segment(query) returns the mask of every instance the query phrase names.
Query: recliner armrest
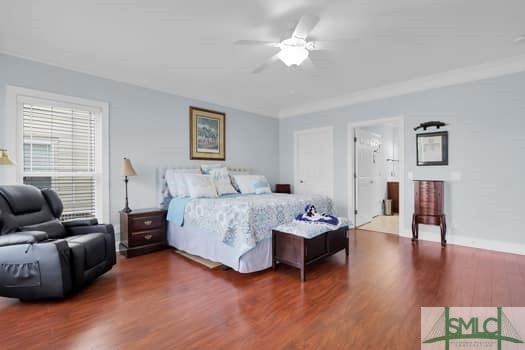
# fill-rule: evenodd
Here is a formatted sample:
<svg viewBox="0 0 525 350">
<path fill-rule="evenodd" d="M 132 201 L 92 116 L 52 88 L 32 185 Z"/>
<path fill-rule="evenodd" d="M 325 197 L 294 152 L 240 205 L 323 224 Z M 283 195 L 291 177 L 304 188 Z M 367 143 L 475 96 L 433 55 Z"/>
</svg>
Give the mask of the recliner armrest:
<svg viewBox="0 0 525 350">
<path fill-rule="evenodd" d="M 25 235 L 31 236 L 35 238 L 36 242 L 41 242 L 46 240 L 49 239 L 49 235 L 46 232 L 42 231 L 21 231 L 16 233 L 16 234 Z"/>
<path fill-rule="evenodd" d="M 68 235 L 79 235 L 93 233 L 100 233 L 113 234 L 114 236 L 114 230 L 113 225 L 109 224 L 106 225 L 102 224 L 98 224 L 100 225 L 96 225 L 76 226 L 66 227 L 66 232 L 67 230 Z"/>
<path fill-rule="evenodd" d="M 10 246 L 14 245 L 29 244 L 37 243 L 37 239 L 34 236 L 26 234 L 20 233 L 13 233 L 9 234 L 0 236 L 0 247 Z"/>
<path fill-rule="evenodd" d="M 86 219 L 75 219 L 67 221 L 63 221 L 62 223 L 66 229 L 70 227 L 85 226 L 89 226 L 98 225 L 98 220 L 95 218 L 90 218 Z"/>
</svg>

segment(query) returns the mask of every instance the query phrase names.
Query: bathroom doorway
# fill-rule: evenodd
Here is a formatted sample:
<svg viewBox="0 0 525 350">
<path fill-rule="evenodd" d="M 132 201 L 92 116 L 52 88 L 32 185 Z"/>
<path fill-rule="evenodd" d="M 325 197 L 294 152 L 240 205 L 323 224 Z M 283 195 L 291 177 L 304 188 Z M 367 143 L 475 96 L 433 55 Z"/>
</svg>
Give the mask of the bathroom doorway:
<svg viewBox="0 0 525 350">
<path fill-rule="evenodd" d="M 379 120 L 350 125 L 349 132 L 351 139 L 349 152 L 352 156 L 353 169 L 349 188 L 353 189 L 352 193 L 353 213 L 355 227 L 361 229 L 396 234 L 400 234 L 400 214 L 402 206 L 400 202 L 403 197 L 400 184 L 402 179 L 403 161 L 402 145 L 403 135 L 402 118 L 392 118 L 394 119 Z"/>
</svg>

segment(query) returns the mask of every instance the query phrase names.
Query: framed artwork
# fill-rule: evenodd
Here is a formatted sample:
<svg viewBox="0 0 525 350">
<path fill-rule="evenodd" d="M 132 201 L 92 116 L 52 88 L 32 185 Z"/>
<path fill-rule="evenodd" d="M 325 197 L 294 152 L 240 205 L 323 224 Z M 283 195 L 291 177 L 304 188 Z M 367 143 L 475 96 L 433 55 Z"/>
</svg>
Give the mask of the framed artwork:
<svg viewBox="0 0 525 350">
<path fill-rule="evenodd" d="M 441 132 L 437 132 L 417 134 L 416 136 L 417 142 L 417 166 L 441 166 L 448 165 L 448 131 L 443 131 Z"/>
<path fill-rule="evenodd" d="M 190 107 L 190 159 L 211 160 L 225 160 L 225 114 L 220 112 L 193 107 Z"/>
</svg>

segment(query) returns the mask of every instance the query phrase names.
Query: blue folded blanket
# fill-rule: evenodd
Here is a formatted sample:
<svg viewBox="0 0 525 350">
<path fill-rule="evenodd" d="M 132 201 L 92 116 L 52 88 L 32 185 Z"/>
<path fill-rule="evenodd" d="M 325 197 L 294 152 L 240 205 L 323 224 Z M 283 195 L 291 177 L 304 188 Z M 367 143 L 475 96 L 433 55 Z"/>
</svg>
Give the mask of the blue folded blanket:
<svg viewBox="0 0 525 350">
<path fill-rule="evenodd" d="M 171 200 L 169 204 L 167 216 L 167 220 L 171 222 L 175 223 L 179 226 L 183 226 L 184 220 L 184 215 L 186 206 L 191 199 L 190 197 L 176 197 Z"/>
<path fill-rule="evenodd" d="M 325 214 L 319 214 L 316 209 L 314 205 L 309 204 L 305 208 L 305 212 L 296 216 L 296 220 L 311 223 L 321 223 L 333 225 L 339 225 L 339 220 L 337 217 Z"/>
</svg>

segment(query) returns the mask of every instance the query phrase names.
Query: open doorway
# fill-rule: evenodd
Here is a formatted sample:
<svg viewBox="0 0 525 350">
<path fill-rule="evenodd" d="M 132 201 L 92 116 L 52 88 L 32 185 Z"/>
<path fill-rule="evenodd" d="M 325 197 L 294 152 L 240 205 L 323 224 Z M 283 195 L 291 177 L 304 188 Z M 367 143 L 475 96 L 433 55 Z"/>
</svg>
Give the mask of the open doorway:
<svg viewBox="0 0 525 350">
<path fill-rule="evenodd" d="M 402 195 L 403 151 L 403 127 L 402 118 L 391 118 L 349 125 L 350 146 L 349 152 L 352 157 L 352 173 L 350 186 L 352 194 L 351 200 L 353 206 L 354 228 L 395 234 L 399 234 L 403 226 L 400 222 L 402 207 Z"/>
</svg>

